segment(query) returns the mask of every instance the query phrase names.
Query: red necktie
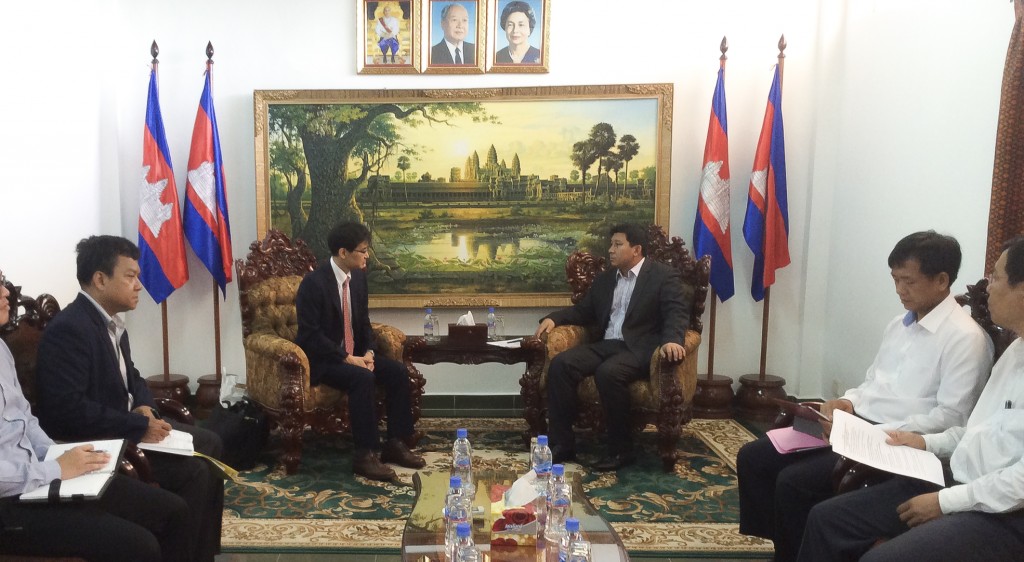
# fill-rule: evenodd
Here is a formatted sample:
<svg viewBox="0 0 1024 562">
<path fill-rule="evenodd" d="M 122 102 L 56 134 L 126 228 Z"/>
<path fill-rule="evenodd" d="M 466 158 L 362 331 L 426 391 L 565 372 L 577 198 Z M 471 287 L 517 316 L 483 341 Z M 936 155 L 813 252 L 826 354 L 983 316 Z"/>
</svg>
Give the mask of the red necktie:
<svg viewBox="0 0 1024 562">
<path fill-rule="evenodd" d="M 351 318 L 349 286 L 350 275 L 343 283 L 342 305 L 343 311 L 344 337 L 344 344 L 346 353 L 351 355 L 354 351 L 354 338 Z"/>
</svg>

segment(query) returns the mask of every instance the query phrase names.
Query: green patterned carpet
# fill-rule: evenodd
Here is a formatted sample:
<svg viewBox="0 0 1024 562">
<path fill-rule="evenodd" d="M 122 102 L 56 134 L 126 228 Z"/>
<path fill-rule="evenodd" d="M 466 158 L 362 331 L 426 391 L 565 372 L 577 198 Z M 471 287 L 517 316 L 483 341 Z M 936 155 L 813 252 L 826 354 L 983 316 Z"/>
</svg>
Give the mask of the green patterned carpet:
<svg viewBox="0 0 1024 562">
<path fill-rule="evenodd" d="M 344 438 L 309 437 L 298 474 L 289 477 L 274 471 L 273 451 L 268 451 L 254 470 L 241 473 L 241 481 L 229 484 L 226 490 L 223 546 L 225 551 L 334 552 L 398 553 L 403 526 L 415 502 L 411 470 L 398 469 L 400 483 L 378 483 L 351 475 L 351 440 Z M 673 473 L 662 473 L 651 428 L 639 435 L 639 463 L 617 473 L 591 474 L 581 465 L 569 465 L 580 474 L 589 501 L 616 529 L 630 554 L 650 556 L 771 556 L 771 543 L 737 533 L 738 507 L 735 471 L 735 451 L 755 436 L 733 420 L 695 420 L 686 427 L 679 445 L 681 460 Z M 428 461 L 427 470 L 444 470 L 450 461 L 450 446 L 457 422 L 467 424 L 473 445 L 475 467 L 527 471 L 527 451 L 519 437 L 526 425 L 520 419 L 463 419 L 425 418 L 417 426 L 428 434 L 418 447 Z M 580 455 L 583 462 L 597 458 L 602 451 L 586 445 L 598 440 L 582 437 Z"/>
</svg>

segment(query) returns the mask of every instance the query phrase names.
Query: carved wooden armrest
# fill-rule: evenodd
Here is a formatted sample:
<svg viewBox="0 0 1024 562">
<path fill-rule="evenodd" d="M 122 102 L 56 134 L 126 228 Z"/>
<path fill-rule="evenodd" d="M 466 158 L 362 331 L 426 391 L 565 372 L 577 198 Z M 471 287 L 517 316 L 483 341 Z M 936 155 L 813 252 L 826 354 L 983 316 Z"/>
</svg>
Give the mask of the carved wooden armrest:
<svg viewBox="0 0 1024 562">
<path fill-rule="evenodd" d="M 143 482 L 154 483 L 154 479 L 152 474 L 152 470 L 144 452 L 140 449 L 134 443 L 126 442 L 124 452 L 119 464 L 119 472 L 125 475 L 139 480 Z"/>
<path fill-rule="evenodd" d="M 246 355 L 247 373 L 246 390 L 248 395 L 260 404 L 275 408 L 280 407 L 285 393 L 292 393 L 297 389 L 305 392 L 309 387 L 309 369 L 307 357 L 298 345 L 286 339 L 274 335 L 261 333 L 248 336 L 244 342 Z"/>
<path fill-rule="evenodd" d="M 371 328 L 378 347 L 378 351 L 385 357 L 401 362 L 403 361 L 404 344 L 406 340 L 406 336 L 403 331 L 393 326 L 385 324 L 372 323 Z"/>
<path fill-rule="evenodd" d="M 161 415 L 161 416 L 172 419 L 181 423 L 189 425 L 195 425 L 195 420 L 193 415 L 185 405 L 173 399 L 158 397 L 153 398 Z"/>
<path fill-rule="evenodd" d="M 692 398 L 696 385 L 697 358 L 701 337 L 696 331 L 687 330 L 684 343 L 685 356 L 683 360 L 674 362 L 664 359 L 661 354 L 661 347 L 656 348 L 651 358 L 650 373 L 651 395 L 663 397 L 669 395 L 662 390 L 668 390 L 679 384 L 681 392 L 684 397 Z"/>
<path fill-rule="evenodd" d="M 778 415 L 772 423 L 772 428 L 776 429 L 788 427 L 793 424 L 793 415 L 790 413 L 780 408 Z M 819 411 L 823 403 L 816 401 L 804 401 L 799 404 Z"/>
<path fill-rule="evenodd" d="M 574 347 L 590 341 L 590 330 L 582 326 L 565 325 L 554 328 L 546 334 L 541 336 L 541 340 L 545 346 L 546 355 L 545 360 L 546 364 L 541 374 L 541 385 L 546 384 L 547 368 L 551 361 L 557 354 Z"/>
</svg>

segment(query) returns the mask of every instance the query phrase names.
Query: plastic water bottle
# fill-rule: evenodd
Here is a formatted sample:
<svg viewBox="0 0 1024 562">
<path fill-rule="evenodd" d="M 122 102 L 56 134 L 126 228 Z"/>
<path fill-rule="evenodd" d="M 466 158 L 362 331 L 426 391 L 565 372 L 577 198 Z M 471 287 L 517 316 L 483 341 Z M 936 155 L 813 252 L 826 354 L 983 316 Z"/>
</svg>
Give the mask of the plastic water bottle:
<svg viewBox="0 0 1024 562">
<path fill-rule="evenodd" d="M 436 328 L 432 312 L 432 308 L 426 308 L 426 314 L 424 318 L 424 332 L 425 340 L 429 342 L 436 340 Z"/>
<path fill-rule="evenodd" d="M 497 339 L 496 324 L 495 307 L 489 307 L 488 312 L 486 319 L 488 335 L 488 339 L 493 341 Z"/>
<path fill-rule="evenodd" d="M 566 562 L 591 562 L 591 545 L 589 541 L 582 538 L 570 544 Z"/>
<path fill-rule="evenodd" d="M 544 525 L 546 521 L 547 493 L 552 461 L 552 454 L 548 444 L 548 439 L 546 435 L 538 435 L 536 444 L 531 451 L 531 466 L 537 477 L 536 483 L 537 497 L 535 501 L 535 510 L 539 525 Z"/>
<path fill-rule="evenodd" d="M 457 537 L 457 541 L 453 550 L 453 555 L 451 559 L 457 562 L 478 562 L 481 558 L 479 550 L 472 539 L 471 526 L 468 522 L 458 523 L 456 533 Z"/>
<path fill-rule="evenodd" d="M 568 517 L 565 522 L 566 534 L 559 540 L 558 562 L 566 562 L 568 557 L 569 550 L 572 543 L 583 539 L 580 529 L 580 524 L 578 518 Z"/>
<path fill-rule="evenodd" d="M 451 495 L 445 507 L 445 516 L 446 524 L 445 541 L 446 551 L 450 554 L 454 554 L 456 545 L 458 541 L 457 528 L 460 523 L 468 523 L 471 519 L 471 500 L 463 493 Z"/>
<path fill-rule="evenodd" d="M 452 467 L 451 474 L 461 478 L 463 488 L 471 497 L 475 489 L 472 474 L 472 448 L 468 438 L 468 434 L 465 428 L 457 428 L 456 438 L 453 444 L 452 453 Z"/>
<path fill-rule="evenodd" d="M 545 526 L 545 540 L 554 543 L 561 540 L 566 532 L 565 523 L 570 514 L 571 506 L 571 489 L 565 479 L 564 474 L 564 466 L 556 463 L 552 468 L 548 489 L 547 500 L 547 510 Z"/>
</svg>

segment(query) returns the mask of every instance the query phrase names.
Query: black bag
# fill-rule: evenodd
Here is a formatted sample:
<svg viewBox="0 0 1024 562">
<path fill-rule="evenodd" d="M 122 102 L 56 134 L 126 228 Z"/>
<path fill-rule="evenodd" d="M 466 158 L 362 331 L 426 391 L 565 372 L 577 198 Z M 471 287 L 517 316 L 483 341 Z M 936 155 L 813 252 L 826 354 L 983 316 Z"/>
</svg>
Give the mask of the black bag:
<svg viewBox="0 0 1024 562">
<path fill-rule="evenodd" d="M 203 425 L 220 436 L 223 443 L 224 452 L 221 460 L 233 468 L 240 470 L 248 470 L 254 467 L 257 459 L 267 442 L 269 434 L 269 423 L 265 414 L 259 406 L 247 398 L 243 398 L 231 406 L 226 402 L 213 409 Z"/>
</svg>

